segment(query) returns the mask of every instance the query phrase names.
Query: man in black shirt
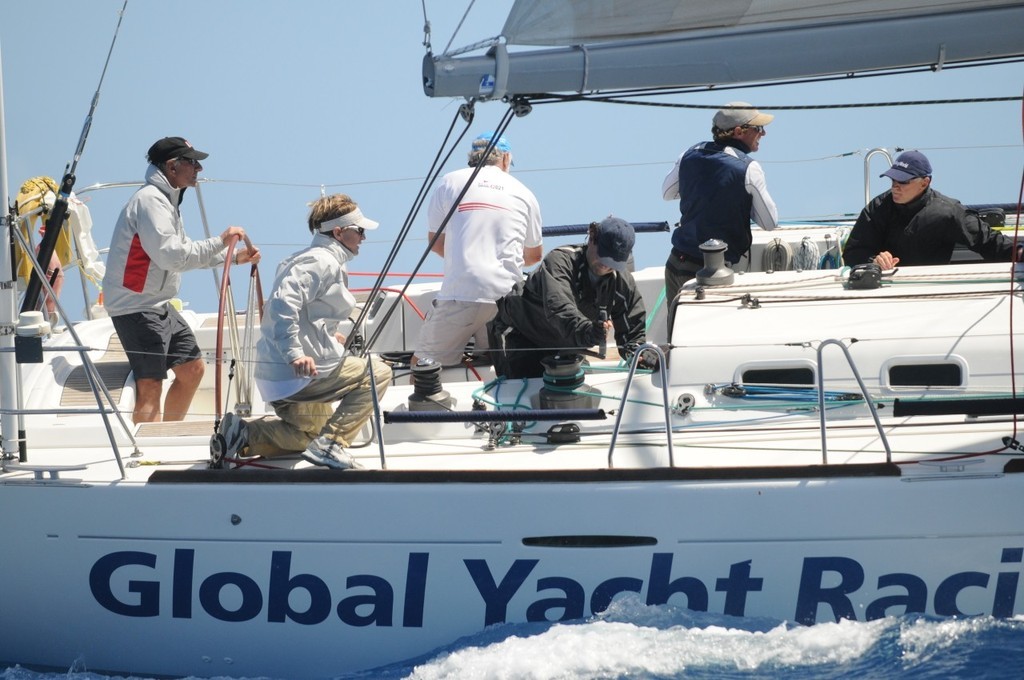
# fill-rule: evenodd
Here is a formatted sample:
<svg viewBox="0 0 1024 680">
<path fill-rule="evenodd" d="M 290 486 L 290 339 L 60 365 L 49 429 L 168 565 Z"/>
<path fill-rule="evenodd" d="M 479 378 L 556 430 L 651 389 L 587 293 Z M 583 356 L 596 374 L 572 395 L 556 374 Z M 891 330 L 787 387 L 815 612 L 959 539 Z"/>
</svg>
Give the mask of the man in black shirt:
<svg viewBox="0 0 1024 680">
<path fill-rule="evenodd" d="M 628 359 L 645 340 L 645 306 L 628 266 L 635 239 L 634 227 L 624 220 L 612 216 L 590 225 L 587 244 L 557 248 L 548 254 L 523 283 L 517 284 L 512 291 L 497 301 L 498 313 L 488 327 L 496 374 L 508 378 L 538 377 L 544 374 L 542 359 L 558 354 L 578 353 L 602 342 L 613 329 L 620 357 Z M 643 356 L 641 367 L 654 368 L 653 358 Z"/>
<path fill-rule="evenodd" d="M 975 211 L 966 209 L 960 202 L 931 189 L 932 167 L 927 158 L 920 151 L 908 151 L 898 155 L 891 168 L 880 176 L 891 178 L 893 188 L 872 200 L 861 212 L 850 234 L 843 252 L 843 263 L 850 266 L 874 261 L 885 271 L 899 264 L 906 266 L 948 264 L 955 246 L 963 245 L 982 256 L 987 261 L 1009 261 L 1013 259 L 1015 248 L 1012 239 L 992 229 Z"/>
</svg>

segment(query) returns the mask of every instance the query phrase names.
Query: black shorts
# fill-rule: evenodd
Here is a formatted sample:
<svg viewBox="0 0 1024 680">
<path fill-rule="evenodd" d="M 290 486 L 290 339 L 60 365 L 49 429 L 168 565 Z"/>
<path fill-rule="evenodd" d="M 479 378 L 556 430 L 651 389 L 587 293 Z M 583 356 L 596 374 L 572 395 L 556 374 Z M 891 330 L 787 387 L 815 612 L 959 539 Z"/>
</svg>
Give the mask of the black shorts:
<svg viewBox="0 0 1024 680">
<path fill-rule="evenodd" d="M 136 379 L 166 379 L 168 370 L 202 356 L 193 332 L 177 311 L 168 304 L 161 308 L 111 317 L 114 327 L 125 351 Z"/>
</svg>

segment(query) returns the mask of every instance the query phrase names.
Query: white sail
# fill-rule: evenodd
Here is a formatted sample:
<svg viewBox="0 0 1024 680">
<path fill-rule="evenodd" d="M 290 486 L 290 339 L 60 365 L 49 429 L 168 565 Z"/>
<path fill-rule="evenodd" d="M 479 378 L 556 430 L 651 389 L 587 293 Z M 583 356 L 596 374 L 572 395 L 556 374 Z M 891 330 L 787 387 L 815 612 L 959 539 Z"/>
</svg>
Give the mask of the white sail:
<svg viewBox="0 0 1024 680">
<path fill-rule="evenodd" d="M 528 94 L 609 91 L 624 89 L 723 85 L 924 66 L 939 68 L 948 64 L 1024 55 L 1024 3 L 1016 0 L 903 0 L 896 2 L 857 0 L 809 3 L 804 0 L 749 0 L 708 3 L 695 0 L 610 0 L 594 2 L 583 0 L 518 0 L 510 11 L 500 40 L 484 56 L 427 56 L 424 62 L 424 92 L 429 96 L 485 99 Z M 553 49 L 510 52 L 505 45 L 558 45 Z"/>
</svg>

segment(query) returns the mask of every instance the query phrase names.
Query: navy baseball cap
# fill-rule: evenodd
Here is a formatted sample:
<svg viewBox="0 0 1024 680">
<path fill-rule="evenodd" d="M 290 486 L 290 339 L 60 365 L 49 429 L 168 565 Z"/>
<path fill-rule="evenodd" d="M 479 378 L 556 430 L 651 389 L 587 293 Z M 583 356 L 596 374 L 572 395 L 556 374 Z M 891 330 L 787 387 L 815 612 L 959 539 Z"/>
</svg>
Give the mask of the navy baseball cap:
<svg viewBox="0 0 1024 680">
<path fill-rule="evenodd" d="M 629 258 L 635 242 L 635 231 L 631 224 L 620 218 L 609 216 L 596 225 L 596 240 L 598 259 L 604 265 L 620 272 L 626 271 Z"/>
<path fill-rule="evenodd" d="M 888 177 L 898 182 L 905 182 L 915 178 L 932 176 L 932 167 L 925 155 L 918 151 L 914 150 L 904 152 L 897 156 L 890 169 L 880 175 L 880 177 Z"/>
</svg>

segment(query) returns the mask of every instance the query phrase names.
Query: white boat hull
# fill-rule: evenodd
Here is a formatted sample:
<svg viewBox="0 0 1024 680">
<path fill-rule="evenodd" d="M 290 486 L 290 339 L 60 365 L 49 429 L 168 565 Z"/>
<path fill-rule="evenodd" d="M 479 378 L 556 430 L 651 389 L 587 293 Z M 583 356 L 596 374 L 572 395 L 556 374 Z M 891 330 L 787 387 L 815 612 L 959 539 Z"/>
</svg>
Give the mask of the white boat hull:
<svg viewBox="0 0 1024 680">
<path fill-rule="evenodd" d="M 963 479 L 961 472 L 943 472 L 909 481 L 885 466 L 831 466 L 813 471 L 721 470 L 716 481 L 678 470 L 583 471 L 572 473 L 366 473 L 244 471 L 156 473 L 148 485 L 8 485 L 0 496 L 0 509 L 6 518 L 4 568 L 9 583 L 0 599 L 0 660 L 52 667 L 83 667 L 145 675 L 323 677 L 411 658 L 496 623 L 567 620 L 599 614 L 618 592 L 638 592 L 645 602 L 741 616 L 771 617 L 809 623 L 849 618 L 863 620 L 915 612 L 943 615 L 1024 615 L 1020 578 L 1024 548 L 1024 475 L 1015 473 Z"/>
</svg>

